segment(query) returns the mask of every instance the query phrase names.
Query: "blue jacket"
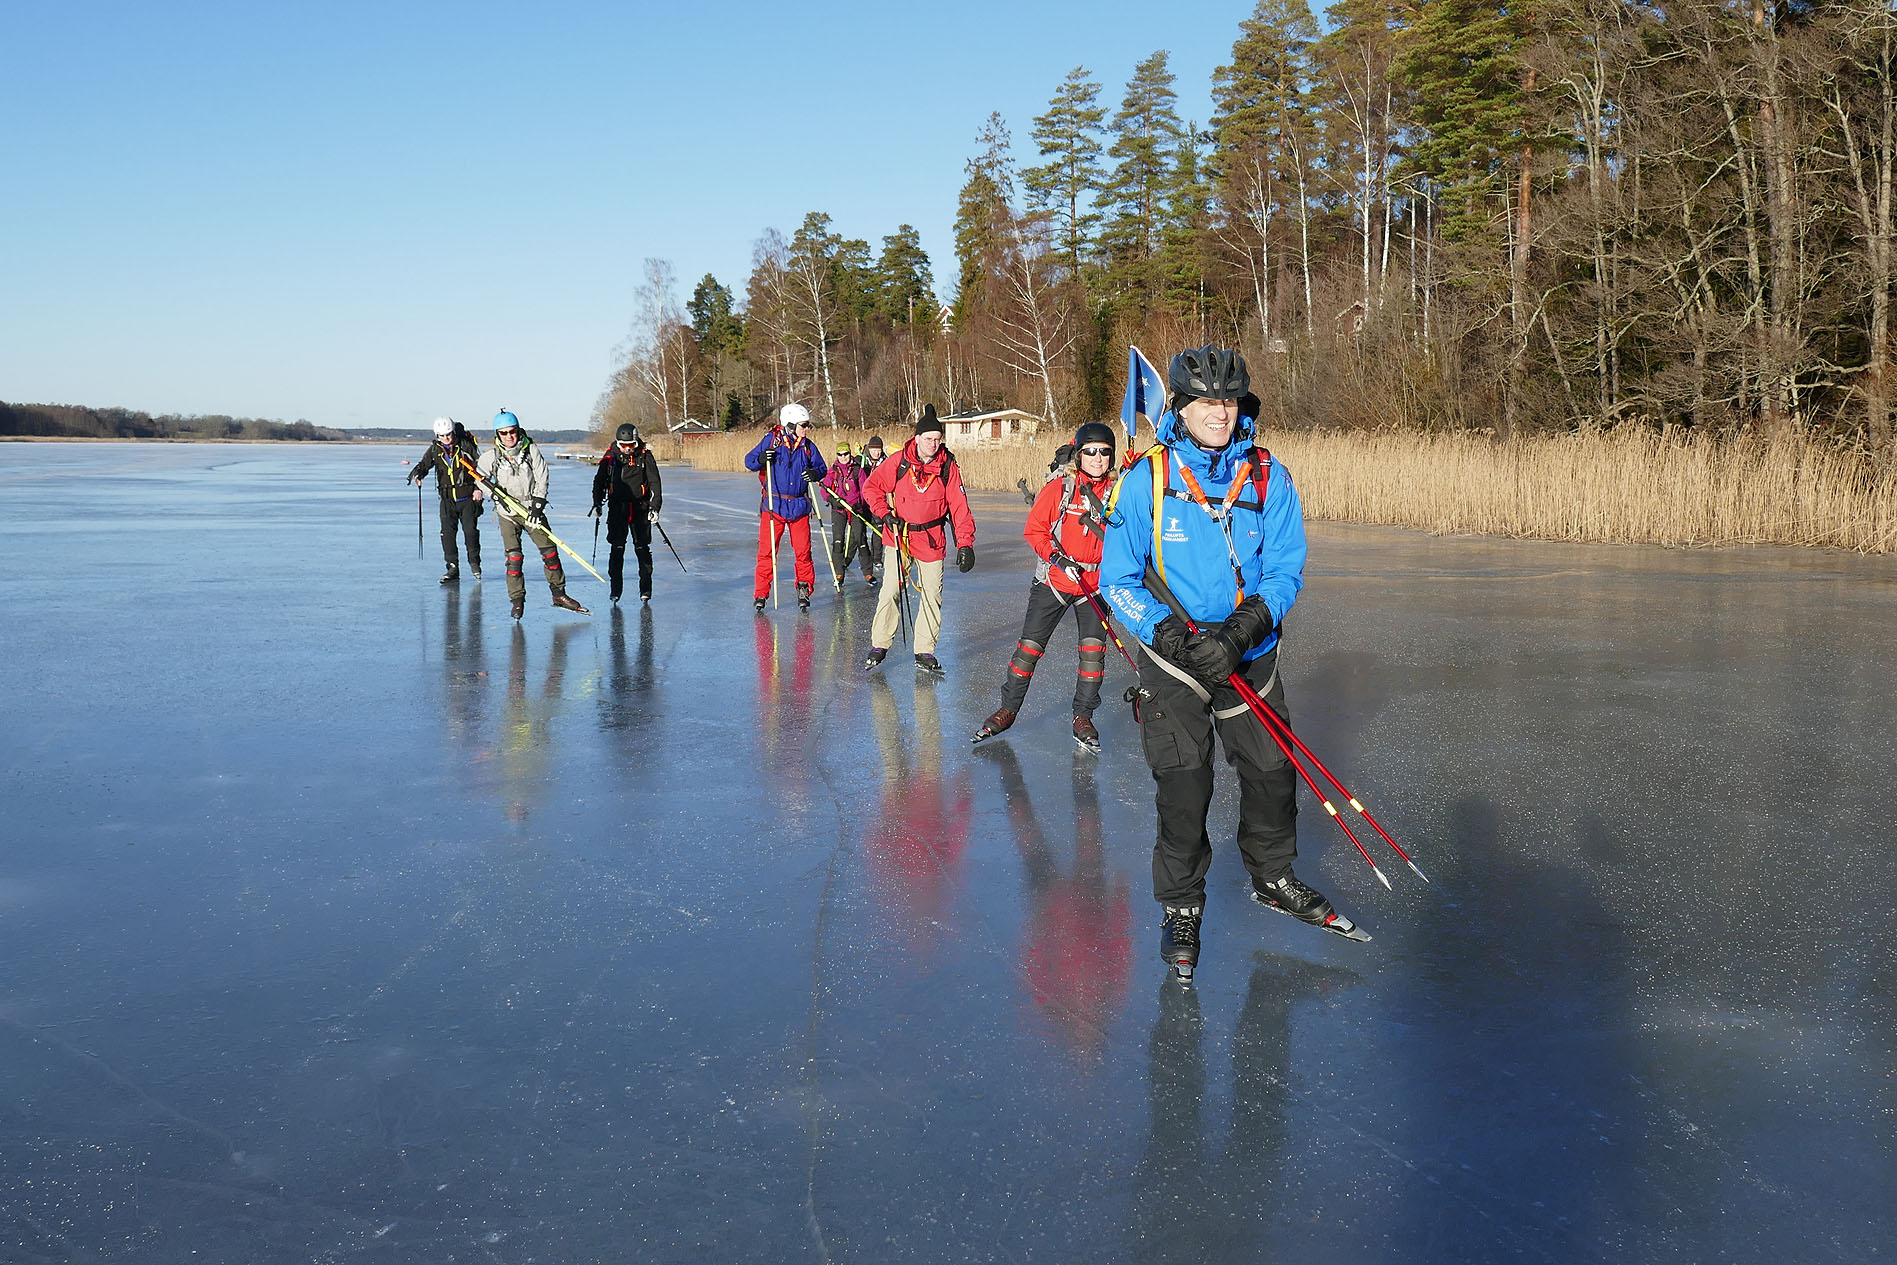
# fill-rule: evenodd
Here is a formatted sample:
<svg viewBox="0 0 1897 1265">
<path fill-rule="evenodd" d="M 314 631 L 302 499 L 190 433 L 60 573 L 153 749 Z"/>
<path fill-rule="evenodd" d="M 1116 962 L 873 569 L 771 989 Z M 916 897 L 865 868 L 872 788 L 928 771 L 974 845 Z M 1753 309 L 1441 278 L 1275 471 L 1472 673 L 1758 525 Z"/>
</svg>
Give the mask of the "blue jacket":
<svg viewBox="0 0 1897 1265">
<path fill-rule="evenodd" d="M 1234 478 L 1252 479 L 1248 462 L 1255 419 L 1241 418 L 1231 443 L 1217 452 L 1206 452 L 1189 438 L 1177 418 L 1170 411 L 1161 416 L 1156 433 L 1171 455 L 1170 488 L 1182 496 L 1165 495 L 1160 540 L 1164 580 L 1193 621 L 1201 625 L 1223 621 L 1238 605 L 1237 587 L 1222 528 L 1187 493 L 1178 467 L 1189 468 L 1212 503 L 1219 506 Z M 1247 596 L 1261 595 L 1277 622 L 1287 615 L 1300 591 L 1307 549 L 1300 502 L 1288 470 L 1274 458 L 1270 467 L 1263 510 L 1235 507 L 1230 514 L 1231 541 Z M 1123 624 L 1149 646 L 1156 626 L 1171 612 L 1144 584 L 1154 547 L 1153 476 L 1151 461 L 1140 461 L 1121 476 L 1113 510 L 1109 515 L 1099 575 L 1100 588 Z M 1276 632 L 1246 657 L 1254 660 L 1276 647 Z M 1247 487 L 1240 501 L 1255 502 L 1255 492 Z"/>
<path fill-rule="evenodd" d="M 772 426 L 744 459 L 748 469 L 759 473 L 762 485 L 765 466 L 764 451 L 774 445 L 778 450 L 772 463 L 770 494 L 760 496 L 760 513 L 772 509 L 783 520 L 792 521 L 806 517 L 811 509 L 805 478 L 807 470 L 818 480 L 827 474 L 827 466 L 815 443 L 806 436 L 794 448 L 789 445 L 789 437 L 779 428 Z"/>
</svg>

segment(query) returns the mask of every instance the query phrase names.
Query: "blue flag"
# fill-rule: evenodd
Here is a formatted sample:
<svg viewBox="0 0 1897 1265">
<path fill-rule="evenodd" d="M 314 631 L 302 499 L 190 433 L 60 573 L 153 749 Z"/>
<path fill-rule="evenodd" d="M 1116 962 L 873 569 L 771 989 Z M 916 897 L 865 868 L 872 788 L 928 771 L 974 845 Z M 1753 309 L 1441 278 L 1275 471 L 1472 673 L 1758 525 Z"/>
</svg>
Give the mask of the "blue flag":
<svg viewBox="0 0 1897 1265">
<path fill-rule="evenodd" d="M 1126 454 L 1129 459 L 1137 452 L 1136 440 L 1138 421 L 1143 418 L 1156 433 L 1157 420 L 1164 410 L 1166 398 L 1165 380 L 1135 345 L 1129 348 L 1128 376 L 1122 407 L 1122 421 L 1126 431 Z"/>
</svg>

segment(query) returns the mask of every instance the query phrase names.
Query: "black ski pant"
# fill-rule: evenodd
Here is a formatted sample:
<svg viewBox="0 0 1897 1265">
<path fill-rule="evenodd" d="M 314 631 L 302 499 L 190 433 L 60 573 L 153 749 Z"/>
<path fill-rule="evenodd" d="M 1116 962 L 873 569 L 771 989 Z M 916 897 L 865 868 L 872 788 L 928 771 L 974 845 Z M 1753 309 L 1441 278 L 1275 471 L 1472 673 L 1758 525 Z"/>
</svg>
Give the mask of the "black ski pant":
<svg viewBox="0 0 1897 1265">
<path fill-rule="evenodd" d="M 1141 662 L 1140 683 L 1145 694 L 1138 706 L 1142 746 L 1156 783 L 1157 835 L 1152 860 L 1154 899 L 1167 907 L 1202 907 L 1212 855 L 1206 824 L 1213 788 L 1213 732 L 1217 734 L 1239 779 L 1240 807 L 1237 841 L 1243 863 L 1256 883 L 1274 880 L 1289 872 L 1296 857 L 1296 776 L 1288 761 L 1236 691 L 1224 682 L 1212 689 L 1209 705 L 1178 678 L 1154 661 L 1149 647 Z M 1275 649 L 1241 668 L 1242 675 L 1275 711 L 1289 720 Z"/>
<path fill-rule="evenodd" d="M 1001 696 L 1001 708 L 1019 714 L 1035 670 L 1051 636 L 1069 609 L 1074 611 L 1078 632 L 1078 671 L 1073 703 L 1073 715 L 1091 717 L 1099 706 L 1105 667 L 1106 634 L 1099 613 L 1086 597 L 1061 593 L 1038 579 L 1031 584 L 1029 601 L 1020 637 L 1006 671 Z"/>
<path fill-rule="evenodd" d="M 849 566 L 860 551 L 864 556 L 864 574 L 871 574 L 865 523 L 855 514 L 832 503 L 831 554 L 838 577 L 846 574 Z"/>
<path fill-rule="evenodd" d="M 471 569 L 478 572 L 481 566 L 478 521 L 482 503 L 472 500 L 458 501 L 445 499 L 440 499 L 440 522 L 441 542 L 446 565 L 450 568 L 458 568 L 456 535 L 458 530 L 464 539 L 468 563 Z"/>
<path fill-rule="evenodd" d="M 607 534 L 610 547 L 608 573 L 611 599 L 620 598 L 623 590 L 623 565 L 629 527 L 639 572 L 639 593 L 642 598 L 650 596 L 652 591 L 653 559 L 651 546 L 652 526 L 648 520 L 646 505 L 633 503 L 628 522 L 626 510 L 608 508 Z"/>
</svg>

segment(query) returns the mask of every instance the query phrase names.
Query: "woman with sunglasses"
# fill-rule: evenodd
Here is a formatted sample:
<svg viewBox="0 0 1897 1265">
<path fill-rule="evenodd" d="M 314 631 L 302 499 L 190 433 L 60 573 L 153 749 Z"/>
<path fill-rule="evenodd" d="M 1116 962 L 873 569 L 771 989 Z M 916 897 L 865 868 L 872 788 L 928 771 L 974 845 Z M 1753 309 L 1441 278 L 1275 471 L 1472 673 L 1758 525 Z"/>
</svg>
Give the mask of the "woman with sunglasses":
<svg viewBox="0 0 1897 1265">
<path fill-rule="evenodd" d="M 1078 671 L 1073 703 L 1072 735 L 1081 750 L 1099 753 L 1099 734 L 1091 718 L 1099 706 L 1105 667 L 1106 631 L 1089 594 L 1097 591 L 1107 501 L 1115 467 L 1115 432 L 1100 423 L 1088 423 L 1079 428 L 1073 442 L 1073 465 L 1045 482 L 1029 513 L 1023 535 L 1040 560 L 1032 583 L 1022 632 L 1004 675 L 1000 705 L 971 739 L 975 744 L 1009 729 L 1019 714 L 1036 668 L 1051 635 L 1069 609 L 1073 610 L 1078 630 Z"/>
<path fill-rule="evenodd" d="M 523 533 L 539 548 L 553 606 L 582 614 L 590 613 L 566 592 L 565 579 L 557 544 L 552 540 L 546 517 L 549 483 L 548 466 L 512 412 L 504 409 L 494 417 L 495 446 L 481 455 L 476 468 L 481 478 L 508 495 L 497 504 L 497 519 L 506 556 L 506 580 L 513 618 L 519 620 L 524 613 L 525 597 Z M 526 512 L 525 519 L 516 519 L 513 505 Z"/>
</svg>

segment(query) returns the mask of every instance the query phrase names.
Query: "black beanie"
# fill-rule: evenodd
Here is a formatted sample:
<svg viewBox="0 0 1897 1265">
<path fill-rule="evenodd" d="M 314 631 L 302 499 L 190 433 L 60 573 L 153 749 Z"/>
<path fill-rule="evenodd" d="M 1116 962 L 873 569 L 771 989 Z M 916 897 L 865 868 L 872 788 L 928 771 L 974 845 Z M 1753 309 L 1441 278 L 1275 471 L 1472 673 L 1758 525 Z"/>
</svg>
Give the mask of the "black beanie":
<svg viewBox="0 0 1897 1265">
<path fill-rule="evenodd" d="M 884 448 L 884 442 L 880 435 L 872 435 L 865 445 L 865 448 Z"/>
<path fill-rule="evenodd" d="M 921 419 L 915 424 L 914 433 L 920 435 L 926 432 L 942 433 L 945 429 L 938 418 L 933 404 L 924 404 Z"/>
</svg>

